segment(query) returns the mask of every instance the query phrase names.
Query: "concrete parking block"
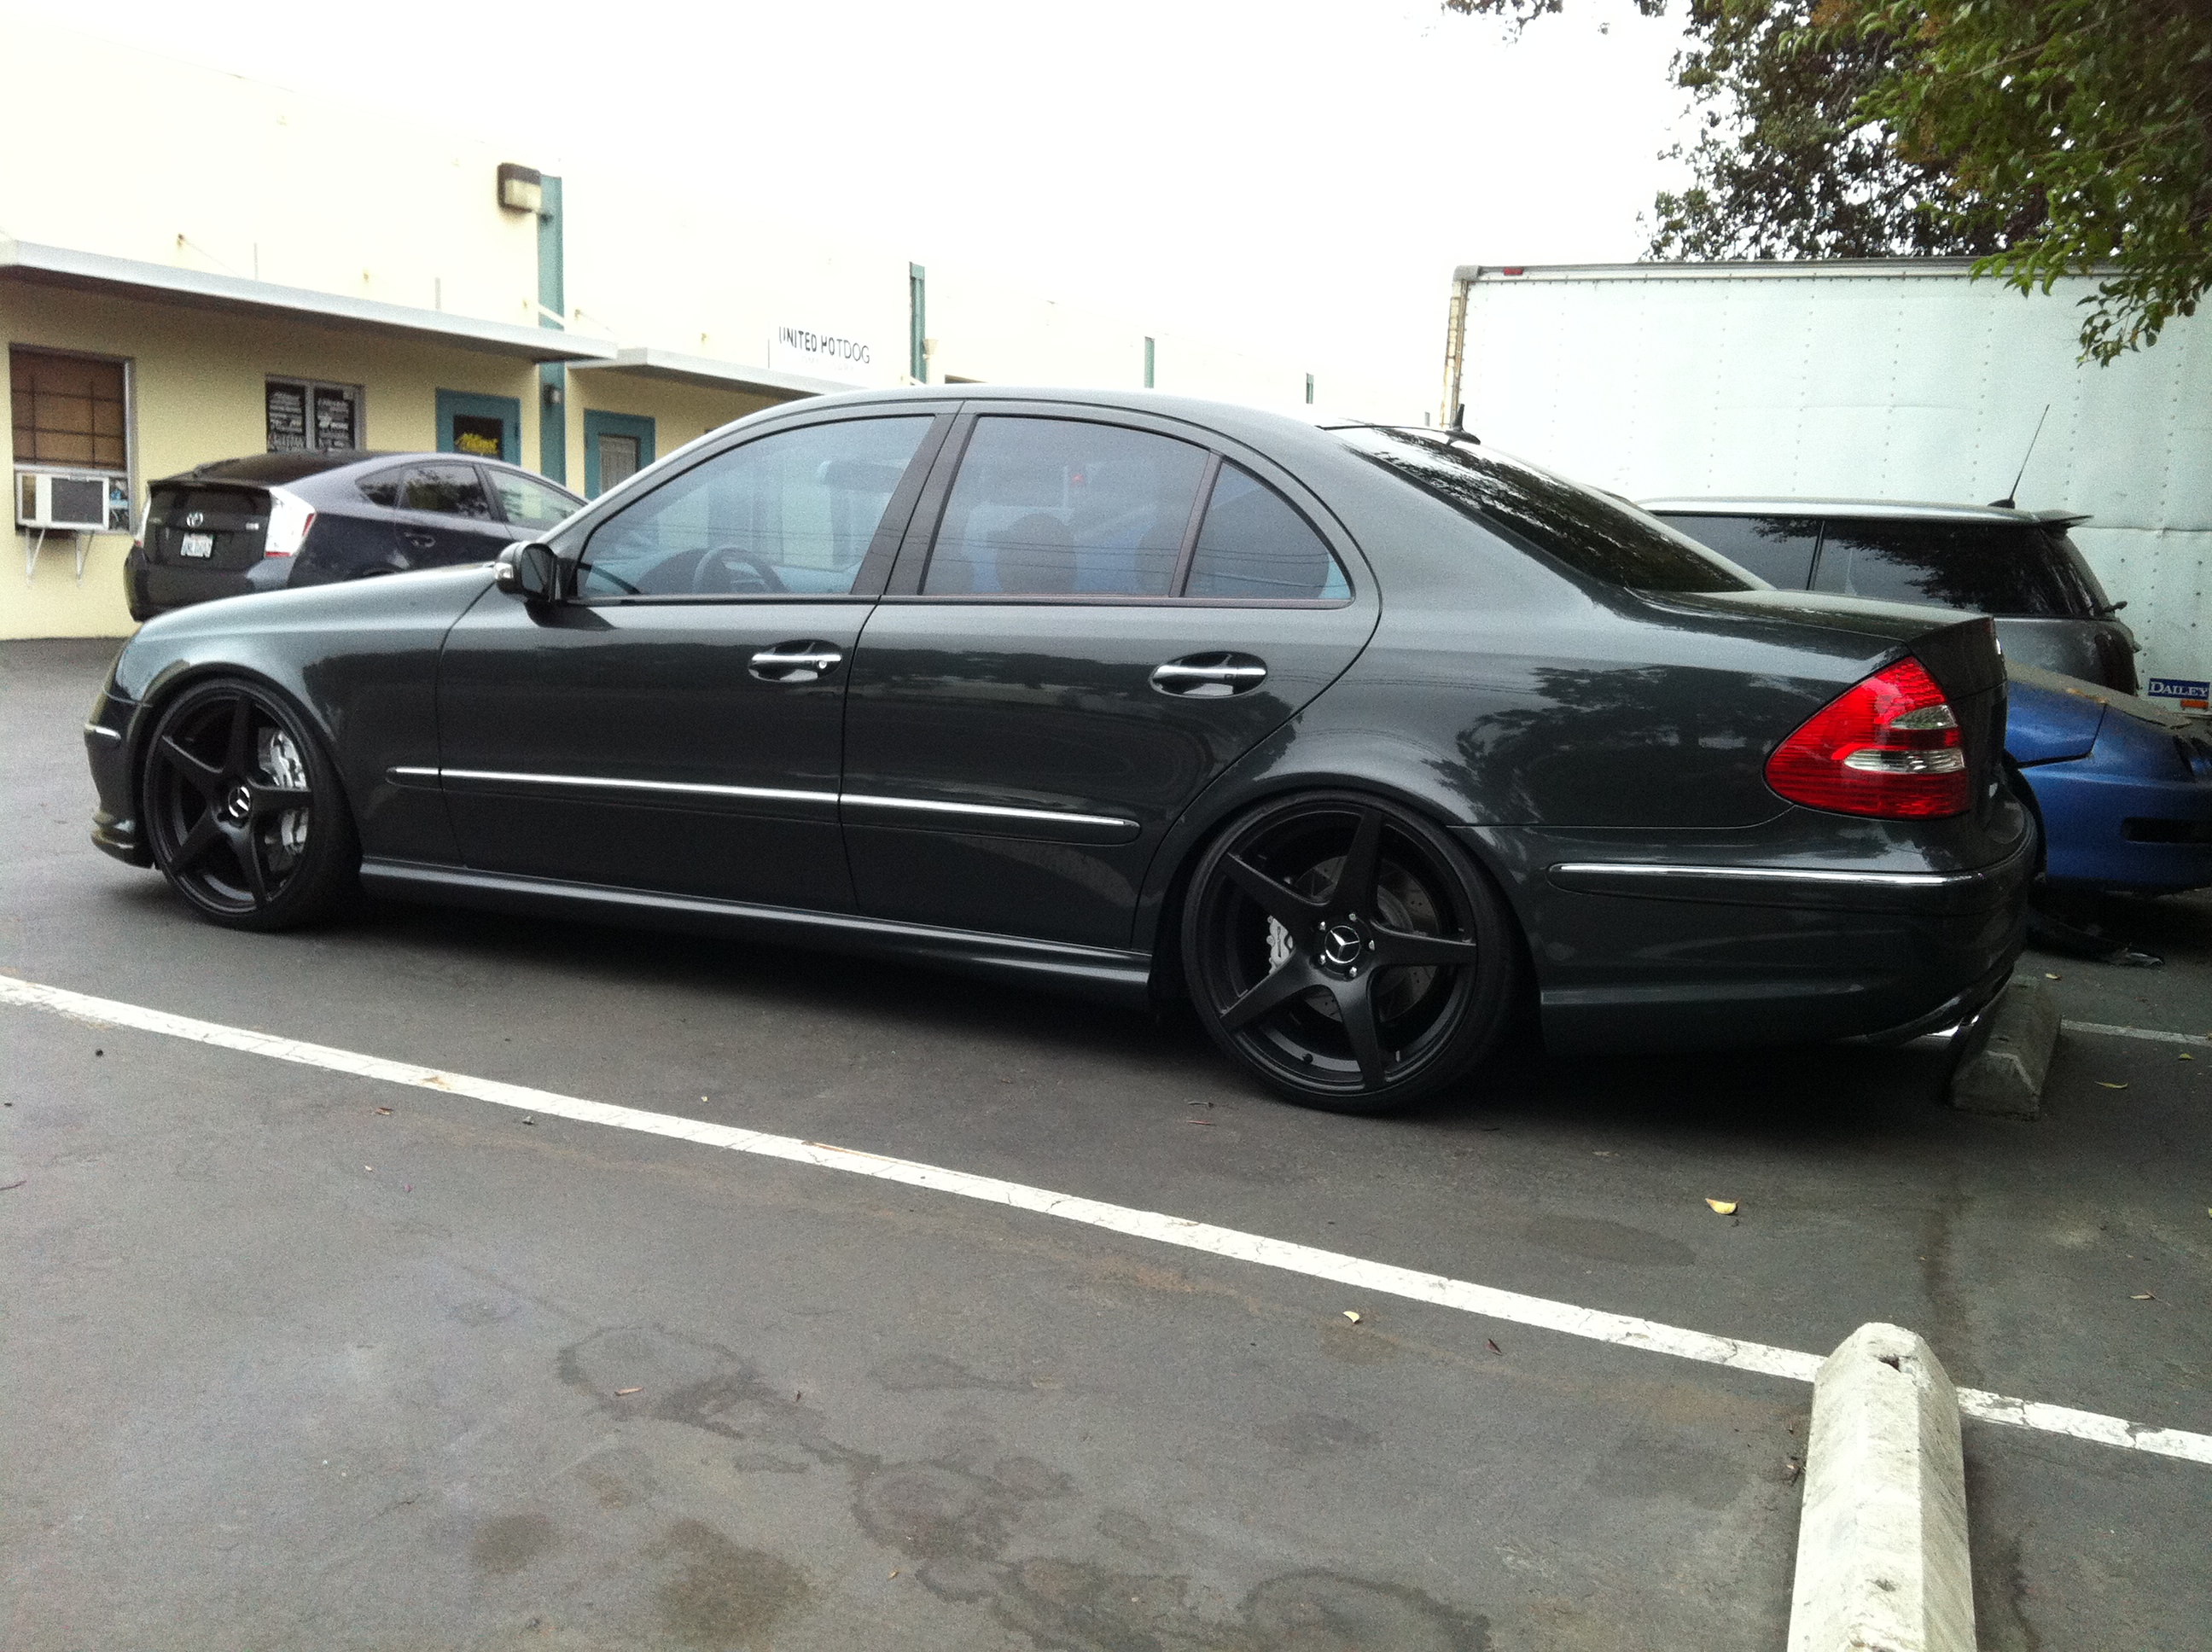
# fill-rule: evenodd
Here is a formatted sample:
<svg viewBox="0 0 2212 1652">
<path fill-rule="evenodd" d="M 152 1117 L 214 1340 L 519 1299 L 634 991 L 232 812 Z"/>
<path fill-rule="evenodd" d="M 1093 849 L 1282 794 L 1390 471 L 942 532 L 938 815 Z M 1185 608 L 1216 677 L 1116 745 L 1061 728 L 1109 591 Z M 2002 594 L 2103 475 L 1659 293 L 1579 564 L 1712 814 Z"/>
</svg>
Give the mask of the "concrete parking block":
<svg viewBox="0 0 2212 1652">
<path fill-rule="evenodd" d="M 1975 1631 L 1957 1394 L 1941 1364 L 1922 1338 L 1900 1327 L 1875 1321 L 1859 1327 L 1824 1362 L 1816 1382 L 1793 1592 L 1789 1652 L 1974 1652 Z"/>
<path fill-rule="evenodd" d="M 2039 1116 L 2041 1095 L 2059 1031 L 2059 1009 L 2045 981 L 2015 975 L 1985 1010 L 1959 1035 L 1964 1042 L 1949 1086 L 1952 1105 L 1960 1109 L 1997 1116 L 2032 1119 Z"/>
</svg>

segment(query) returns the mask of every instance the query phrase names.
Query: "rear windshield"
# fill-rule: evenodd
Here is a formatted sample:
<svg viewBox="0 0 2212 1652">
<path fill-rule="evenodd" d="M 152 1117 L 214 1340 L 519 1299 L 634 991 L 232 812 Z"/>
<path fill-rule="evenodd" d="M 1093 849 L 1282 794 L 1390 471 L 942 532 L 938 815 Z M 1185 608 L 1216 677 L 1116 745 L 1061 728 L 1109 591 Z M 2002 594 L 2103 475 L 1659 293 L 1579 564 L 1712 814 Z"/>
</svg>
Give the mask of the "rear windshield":
<svg viewBox="0 0 2212 1652">
<path fill-rule="evenodd" d="M 1779 588 L 1803 590 L 1809 582 L 1820 540 L 1820 522 L 1815 518 L 1766 517 L 1726 514 L 1691 515 L 1667 513 L 1661 517 L 1667 523 Z"/>
<path fill-rule="evenodd" d="M 1353 450 L 1477 521 L 1504 531 L 1582 574 L 1616 586 L 1656 592 L 1712 592 L 1761 588 L 1759 581 L 1655 519 L 1615 499 L 1487 449 L 1401 431 L 1358 427 L 1336 432 Z"/>
<path fill-rule="evenodd" d="M 185 487 L 173 484 L 157 484 L 149 490 L 152 513 L 171 522 L 180 522 L 185 514 L 197 513 L 210 516 L 257 515 L 266 507 L 268 496 L 262 491 L 233 488 Z"/>
<path fill-rule="evenodd" d="M 1820 588 L 1863 597 L 1933 604 L 2003 616 L 2090 618 L 2106 609 L 2105 595 L 2062 527 L 2031 522 L 1832 519 L 1827 524 L 1816 578 Z"/>
</svg>

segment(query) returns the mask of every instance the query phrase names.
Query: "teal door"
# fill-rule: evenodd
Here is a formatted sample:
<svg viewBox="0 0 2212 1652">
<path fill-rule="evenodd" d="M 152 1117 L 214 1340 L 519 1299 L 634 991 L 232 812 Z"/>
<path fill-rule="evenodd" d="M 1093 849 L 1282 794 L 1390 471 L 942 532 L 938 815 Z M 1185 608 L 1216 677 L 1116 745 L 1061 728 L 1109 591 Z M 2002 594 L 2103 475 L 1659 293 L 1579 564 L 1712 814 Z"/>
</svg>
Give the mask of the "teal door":
<svg viewBox="0 0 2212 1652">
<path fill-rule="evenodd" d="M 520 398 L 440 390 L 435 392 L 439 451 L 520 463 Z"/>
<path fill-rule="evenodd" d="M 586 497 L 596 498 L 655 460 L 655 425 L 653 418 L 592 410 L 584 413 Z"/>
</svg>

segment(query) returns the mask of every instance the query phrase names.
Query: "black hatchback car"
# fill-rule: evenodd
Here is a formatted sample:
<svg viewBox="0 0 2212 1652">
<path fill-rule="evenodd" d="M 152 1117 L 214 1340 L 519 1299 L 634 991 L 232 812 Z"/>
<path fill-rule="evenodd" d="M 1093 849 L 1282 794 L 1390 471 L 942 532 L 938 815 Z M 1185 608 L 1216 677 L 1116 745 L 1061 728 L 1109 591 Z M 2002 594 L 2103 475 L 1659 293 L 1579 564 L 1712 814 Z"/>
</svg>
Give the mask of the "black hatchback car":
<svg viewBox="0 0 2212 1652">
<path fill-rule="evenodd" d="M 507 544 L 549 531 L 585 501 L 534 475 L 498 462 L 441 453 L 369 453 L 349 452 L 267 453 L 210 463 L 151 484 L 146 519 L 124 570 L 130 611 L 136 620 L 218 598 L 491 560 Z"/>
<path fill-rule="evenodd" d="M 690 445 L 496 562 L 185 610 L 149 623 L 123 650 L 87 727 L 101 848 L 161 870 L 180 897 L 216 923 L 276 930 L 329 913 L 358 884 L 385 896 L 902 957 L 1139 1004 L 1182 996 L 1228 1055 L 1294 1100 L 1357 1111 L 1397 1106 L 1464 1078 L 1525 1005 L 1555 1045 L 1647 1048 L 1905 1036 L 1954 1022 L 1996 994 L 2020 945 L 2033 826 L 2001 771 L 2006 678 L 1988 619 L 1824 593 L 1778 592 L 1636 509 L 1447 432 L 1316 425 L 1164 395 L 931 387 L 823 398 L 754 415 Z"/>
<path fill-rule="evenodd" d="M 2065 511 L 2027 511 L 2003 505 L 1981 506 L 1856 500 L 1735 498 L 1646 500 L 1644 508 L 1781 588 L 1825 591 L 1989 614 L 2010 659 L 2132 694 L 2138 690 L 2134 633 L 2115 616 L 2125 604 L 2110 600 L 2068 531 L 2087 517 Z"/>
</svg>

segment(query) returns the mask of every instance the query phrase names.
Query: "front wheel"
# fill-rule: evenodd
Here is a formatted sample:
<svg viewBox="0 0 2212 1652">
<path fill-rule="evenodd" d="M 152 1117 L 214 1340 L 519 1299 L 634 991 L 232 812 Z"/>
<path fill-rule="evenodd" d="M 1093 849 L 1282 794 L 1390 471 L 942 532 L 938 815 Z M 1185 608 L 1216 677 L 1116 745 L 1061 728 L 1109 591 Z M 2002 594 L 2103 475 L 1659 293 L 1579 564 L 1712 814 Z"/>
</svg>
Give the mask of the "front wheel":
<svg viewBox="0 0 2212 1652">
<path fill-rule="evenodd" d="M 1304 793 L 1261 805 L 1237 821 L 1205 854 L 1194 873 L 1182 922 L 1183 959 L 1196 1011 L 1215 1043 L 1266 1084 L 1300 1104 L 1360 1114 L 1389 1111 L 1431 1096 L 1462 1078 L 1490 1052 L 1509 1020 L 1518 971 L 1517 941 L 1504 903 L 1484 872 L 1442 830 L 1399 806 L 1354 793 Z"/>
<path fill-rule="evenodd" d="M 247 682 L 223 679 L 188 687 L 162 712 L 148 746 L 142 776 L 142 805 L 152 859 L 170 884 L 200 914 L 228 927 L 265 931 L 291 928 L 331 914 L 355 888 L 359 856 L 352 818 L 333 766 L 302 719 L 276 695 Z"/>
</svg>

